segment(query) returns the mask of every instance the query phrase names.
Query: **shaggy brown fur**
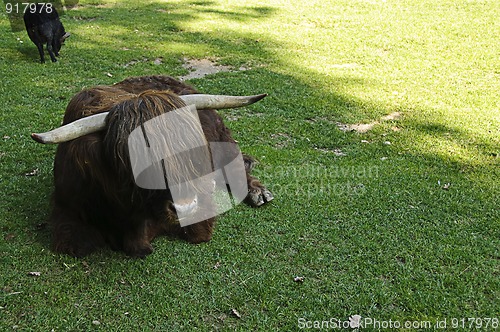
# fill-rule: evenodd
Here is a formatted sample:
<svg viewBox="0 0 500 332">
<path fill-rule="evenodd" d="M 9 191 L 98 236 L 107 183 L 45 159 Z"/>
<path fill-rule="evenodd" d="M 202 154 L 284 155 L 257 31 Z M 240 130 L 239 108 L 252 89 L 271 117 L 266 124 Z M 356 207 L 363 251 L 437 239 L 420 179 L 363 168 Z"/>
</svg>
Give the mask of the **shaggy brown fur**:
<svg viewBox="0 0 500 332">
<path fill-rule="evenodd" d="M 177 95 L 197 93 L 195 89 L 167 76 L 147 76 L 127 79 L 112 86 L 100 86 L 82 91 L 73 97 L 67 107 L 63 122 L 65 124 L 86 116 L 109 111 L 106 129 L 59 145 L 56 154 L 54 166 L 55 190 L 53 196 L 53 208 L 51 219 L 53 233 L 52 244 L 54 250 L 74 256 L 82 257 L 108 244 L 113 250 L 122 250 L 130 256 L 143 257 L 153 252 L 150 242 L 158 235 L 167 234 L 180 236 L 193 243 L 207 242 L 211 239 L 215 222 L 214 218 L 184 227 L 179 225 L 170 192 L 166 190 L 146 190 L 135 185 L 128 154 L 127 141 L 129 134 L 142 123 L 185 105 Z M 198 111 L 204 134 L 208 142 L 235 142 L 220 116 L 213 110 Z M 250 203 L 255 202 L 255 195 L 261 195 L 265 189 L 260 182 L 249 174 L 253 159 L 245 157 Z M 232 156 L 239 152 L 234 144 L 229 144 L 225 154 Z"/>
</svg>

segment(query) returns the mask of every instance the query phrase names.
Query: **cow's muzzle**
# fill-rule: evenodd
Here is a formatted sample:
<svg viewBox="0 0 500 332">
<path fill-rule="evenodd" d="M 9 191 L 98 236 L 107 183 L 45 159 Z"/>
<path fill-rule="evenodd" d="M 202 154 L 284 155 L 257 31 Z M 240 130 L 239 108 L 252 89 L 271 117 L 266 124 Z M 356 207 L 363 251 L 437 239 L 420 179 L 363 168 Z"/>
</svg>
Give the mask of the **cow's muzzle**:
<svg viewBox="0 0 500 332">
<path fill-rule="evenodd" d="M 198 204 L 198 197 L 196 194 L 195 196 L 190 198 L 178 200 L 175 201 L 172 205 L 176 212 L 179 219 L 180 220 L 195 213 L 198 209 L 199 205 Z"/>
</svg>

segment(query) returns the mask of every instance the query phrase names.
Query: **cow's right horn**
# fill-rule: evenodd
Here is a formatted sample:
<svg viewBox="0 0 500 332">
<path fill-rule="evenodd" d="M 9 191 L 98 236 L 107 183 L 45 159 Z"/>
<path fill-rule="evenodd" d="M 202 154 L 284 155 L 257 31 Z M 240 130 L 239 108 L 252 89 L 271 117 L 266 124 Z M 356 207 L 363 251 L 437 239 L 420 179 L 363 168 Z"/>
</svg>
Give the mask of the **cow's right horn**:
<svg viewBox="0 0 500 332">
<path fill-rule="evenodd" d="M 34 133 L 30 136 L 36 141 L 45 144 L 55 144 L 69 141 L 88 134 L 99 131 L 105 128 L 107 112 L 97 114 L 82 118 L 47 132 L 43 133 Z M 236 96 L 214 95 L 192 94 L 179 96 L 183 100 L 186 105 L 194 105 L 198 110 L 209 109 L 220 109 L 241 107 L 252 104 L 264 98 L 268 94 L 263 94 L 251 96 Z"/>
</svg>

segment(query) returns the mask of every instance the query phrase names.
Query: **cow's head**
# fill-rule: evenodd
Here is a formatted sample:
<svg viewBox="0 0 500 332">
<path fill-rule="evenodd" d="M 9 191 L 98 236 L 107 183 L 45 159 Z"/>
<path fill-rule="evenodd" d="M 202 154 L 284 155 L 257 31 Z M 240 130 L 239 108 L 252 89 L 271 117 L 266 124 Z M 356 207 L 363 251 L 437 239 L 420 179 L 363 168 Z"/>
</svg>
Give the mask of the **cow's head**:
<svg viewBox="0 0 500 332">
<path fill-rule="evenodd" d="M 35 141 L 45 144 L 56 144 L 70 141 L 88 134 L 104 130 L 106 126 L 106 118 L 110 112 L 103 112 L 98 114 L 87 116 L 47 132 L 43 133 L 32 133 L 31 136 Z M 178 96 L 179 99 L 183 101 L 185 105 L 194 105 L 197 110 L 237 108 L 253 104 L 267 96 L 267 94 L 263 94 L 248 96 L 206 95 L 208 94 L 191 94 Z"/>
<path fill-rule="evenodd" d="M 63 35 L 60 38 L 60 43 L 63 44 L 64 44 L 64 41 L 72 35 L 68 32 L 63 31 Z"/>
</svg>

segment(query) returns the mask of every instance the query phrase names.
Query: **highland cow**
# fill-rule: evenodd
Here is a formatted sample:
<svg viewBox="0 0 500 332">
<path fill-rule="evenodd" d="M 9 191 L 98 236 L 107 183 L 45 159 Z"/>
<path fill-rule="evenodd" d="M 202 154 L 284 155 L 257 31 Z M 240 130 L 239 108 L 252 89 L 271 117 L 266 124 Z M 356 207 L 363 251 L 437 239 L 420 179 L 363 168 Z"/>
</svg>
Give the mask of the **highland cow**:
<svg viewBox="0 0 500 332">
<path fill-rule="evenodd" d="M 222 154 L 229 160 L 240 151 L 220 115 L 213 109 L 245 106 L 260 99 L 266 95 L 239 97 L 199 95 L 194 88 L 167 76 L 148 76 L 127 79 L 112 86 L 100 86 L 84 90 L 74 96 L 67 106 L 63 121 L 63 126 L 47 133 L 32 135 L 35 140 L 45 143 L 61 143 L 57 148 L 54 165 L 54 180 L 53 209 L 50 217 L 53 250 L 78 257 L 84 256 L 107 244 L 114 250 L 121 250 L 132 257 L 144 257 L 153 251 L 151 241 L 159 235 L 168 234 L 181 237 L 194 244 L 211 240 L 215 221 L 214 217 L 182 227 L 179 221 L 179 211 L 188 213 L 200 206 L 199 198 L 187 195 L 184 201 L 173 202 L 171 188 L 164 190 L 152 190 L 138 186 L 132 173 L 130 153 L 127 147 L 127 139 L 136 128 L 142 128 L 147 121 L 194 103 L 204 137 L 209 142 L 226 142 L 226 149 Z M 244 178 L 247 191 L 246 202 L 252 206 L 259 206 L 273 199 L 272 195 L 257 179 L 249 174 L 254 162 L 251 157 L 243 156 Z M 189 128 L 180 128 L 186 132 L 185 139 L 190 139 Z M 213 201 L 204 203 L 204 208 L 211 208 Z M 163 163 L 163 170 L 174 167 Z M 174 165 L 181 168 L 186 165 Z"/>
</svg>

